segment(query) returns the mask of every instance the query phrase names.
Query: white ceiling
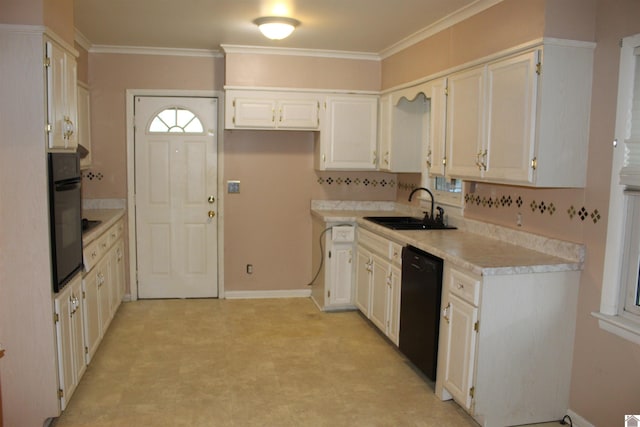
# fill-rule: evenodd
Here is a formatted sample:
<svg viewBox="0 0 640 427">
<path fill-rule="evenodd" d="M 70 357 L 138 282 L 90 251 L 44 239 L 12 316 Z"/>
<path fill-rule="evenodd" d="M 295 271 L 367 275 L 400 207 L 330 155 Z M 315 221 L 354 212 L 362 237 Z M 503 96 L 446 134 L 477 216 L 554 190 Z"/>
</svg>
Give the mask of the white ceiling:
<svg viewBox="0 0 640 427">
<path fill-rule="evenodd" d="M 159 47 L 166 48 L 220 50 L 220 44 L 330 50 L 379 54 L 405 40 L 453 15 L 475 13 L 501 0 L 247 0 L 75 0 L 75 28 L 94 45 L 109 46 Z M 270 41 L 262 36 L 252 21 L 261 16 L 274 15 L 273 8 L 275 3 L 288 5 L 288 15 L 299 20 L 301 24 L 290 38 L 280 41 Z"/>
</svg>

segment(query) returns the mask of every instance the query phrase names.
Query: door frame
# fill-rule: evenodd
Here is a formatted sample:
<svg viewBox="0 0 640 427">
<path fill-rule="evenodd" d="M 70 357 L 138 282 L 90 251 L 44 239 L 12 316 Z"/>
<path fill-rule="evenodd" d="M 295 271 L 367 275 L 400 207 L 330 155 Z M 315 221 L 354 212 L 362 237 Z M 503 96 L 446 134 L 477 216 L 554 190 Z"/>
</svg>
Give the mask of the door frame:
<svg viewBox="0 0 640 427">
<path fill-rule="evenodd" d="M 224 274 L 224 186 L 222 181 L 224 172 L 223 168 L 224 162 L 223 155 L 224 137 L 224 92 L 216 90 L 167 90 L 145 89 L 126 89 L 126 139 L 127 161 L 127 195 L 128 229 L 129 269 L 130 289 L 130 301 L 138 300 L 137 271 L 137 242 L 135 220 L 135 163 L 134 146 L 135 140 L 134 123 L 134 97 L 139 96 L 180 97 L 213 97 L 218 99 L 217 142 L 217 191 L 218 195 L 217 234 L 217 265 L 218 299 L 225 299 Z"/>
</svg>

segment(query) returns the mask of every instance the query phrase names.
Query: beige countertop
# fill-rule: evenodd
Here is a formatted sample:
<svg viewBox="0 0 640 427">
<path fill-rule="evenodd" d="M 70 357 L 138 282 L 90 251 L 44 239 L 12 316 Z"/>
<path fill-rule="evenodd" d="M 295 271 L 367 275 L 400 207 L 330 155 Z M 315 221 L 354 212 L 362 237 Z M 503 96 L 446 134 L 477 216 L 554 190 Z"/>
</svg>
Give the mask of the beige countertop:
<svg viewBox="0 0 640 427">
<path fill-rule="evenodd" d="M 363 219 L 366 216 L 390 216 L 407 214 L 394 210 L 334 210 L 312 209 L 312 215 L 326 222 L 335 223 L 343 222 L 352 223 L 396 242 L 414 246 L 479 275 L 498 275 L 581 270 L 583 266 L 584 252 L 582 245 L 557 240 L 493 225 L 474 222 L 455 223 L 457 230 L 425 230 L 402 231 L 388 229 Z M 508 239 L 525 244 L 523 245 L 511 243 Z M 489 235 L 502 237 L 506 240 L 489 237 Z"/>
<path fill-rule="evenodd" d="M 125 209 L 86 209 L 82 211 L 82 217 L 91 220 L 98 220 L 102 222 L 99 225 L 82 234 L 83 244 L 86 246 L 106 231 L 110 227 L 123 217 L 126 211 Z"/>
</svg>

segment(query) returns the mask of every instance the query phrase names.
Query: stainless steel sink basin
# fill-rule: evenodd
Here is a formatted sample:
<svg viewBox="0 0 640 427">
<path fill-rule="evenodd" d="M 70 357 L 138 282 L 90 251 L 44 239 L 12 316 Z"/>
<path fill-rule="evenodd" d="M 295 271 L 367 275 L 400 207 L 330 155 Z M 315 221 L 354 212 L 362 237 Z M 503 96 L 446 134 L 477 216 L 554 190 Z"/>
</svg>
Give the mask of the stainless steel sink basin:
<svg viewBox="0 0 640 427">
<path fill-rule="evenodd" d="M 364 217 L 364 219 L 387 228 L 397 230 L 432 230 L 455 229 L 457 227 L 448 226 L 443 224 L 431 222 L 424 222 L 423 218 L 418 218 L 407 216 L 371 216 L 369 217 Z"/>
</svg>

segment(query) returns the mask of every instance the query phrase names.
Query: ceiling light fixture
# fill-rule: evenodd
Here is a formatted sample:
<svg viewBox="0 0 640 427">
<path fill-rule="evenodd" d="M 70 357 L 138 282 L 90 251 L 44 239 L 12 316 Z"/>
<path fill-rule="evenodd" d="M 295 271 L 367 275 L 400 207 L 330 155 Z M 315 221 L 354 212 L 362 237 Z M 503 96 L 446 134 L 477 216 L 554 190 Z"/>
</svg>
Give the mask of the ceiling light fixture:
<svg viewBox="0 0 640 427">
<path fill-rule="evenodd" d="M 267 17 L 263 17 L 257 18 L 254 22 L 258 27 L 264 36 L 273 40 L 280 40 L 289 36 L 300 23 L 298 20 L 288 17 L 271 16 Z"/>
</svg>

